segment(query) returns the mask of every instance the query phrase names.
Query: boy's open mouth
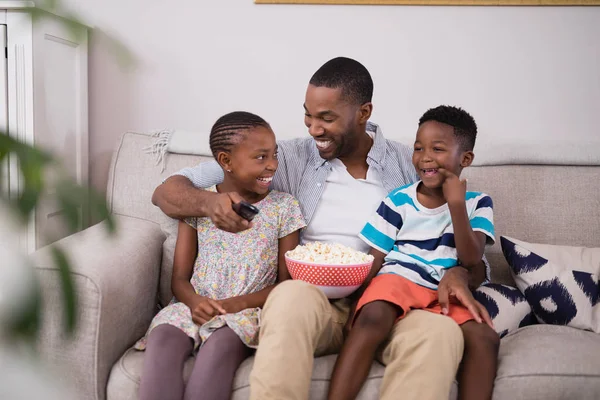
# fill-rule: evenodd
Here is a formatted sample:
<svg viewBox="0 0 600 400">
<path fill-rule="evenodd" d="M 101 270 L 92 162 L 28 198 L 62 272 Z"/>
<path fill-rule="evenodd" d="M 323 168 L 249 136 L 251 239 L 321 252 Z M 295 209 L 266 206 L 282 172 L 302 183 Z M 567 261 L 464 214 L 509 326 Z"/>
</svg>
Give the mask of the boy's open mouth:
<svg viewBox="0 0 600 400">
<path fill-rule="evenodd" d="M 421 169 L 423 175 L 427 177 L 434 176 L 436 173 L 437 175 L 438 169 L 436 168 L 430 168 L 428 169 Z"/>
</svg>

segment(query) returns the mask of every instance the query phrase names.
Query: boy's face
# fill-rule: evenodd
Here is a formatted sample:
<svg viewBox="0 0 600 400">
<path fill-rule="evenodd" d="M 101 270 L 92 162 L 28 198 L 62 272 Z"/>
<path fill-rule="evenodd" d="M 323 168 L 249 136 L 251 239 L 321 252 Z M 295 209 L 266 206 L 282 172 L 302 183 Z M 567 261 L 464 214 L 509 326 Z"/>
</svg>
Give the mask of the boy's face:
<svg viewBox="0 0 600 400">
<path fill-rule="evenodd" d="M 437 171 L 439 168 L 443 168 L 459 177 L 463 168 L 470 165 L 474 156 L 471 151 L 464 151 L 461 147 L 454 133 L 454 129 L 452 126 L 435 121 L 429 121 L 422 124 L 418 129 L 414 145 L 413 164 L 420 178 L 425 186 L 429 188 L 437 188 L 441 187 L 444 181 L 443 175 Z"/>
</svg>

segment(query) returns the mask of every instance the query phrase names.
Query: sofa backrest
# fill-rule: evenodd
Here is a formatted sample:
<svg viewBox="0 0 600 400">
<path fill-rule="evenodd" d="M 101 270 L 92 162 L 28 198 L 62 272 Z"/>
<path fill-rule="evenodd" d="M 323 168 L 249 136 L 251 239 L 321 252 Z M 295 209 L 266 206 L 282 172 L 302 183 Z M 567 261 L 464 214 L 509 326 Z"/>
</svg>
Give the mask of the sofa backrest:
<svg viewBox="0 0 600 400">
<path fill-rule="evenodd" d="M 513 283 L 500 248 L 500 235 L 507 235 L 527 242 L 594 247 L 600 247 L 600 165 L 584 166 L 544 165 L 487 165 L 469 167 L 462 173 L 468 180 L 468 189 L 490 194 L 494 202 L 496 234 L 497 243 L 486 252 L 491 265 L 493 281 L 509 284 Z M 151 198 L 154 188 L 175 171 L 212 158 L 207 157 L 173 154 L 167 154 L 164 172 L 152 156 L 143 150 L 152 144 L 153 138 L 145 134 L 125 133 L 115 153 L 108 183 L 107 197 L 113 213 L 149 220 L 160 224 L 167 236 L 173 238 L 176 223 L 151 204 Z M 171 263 L 174 239 L 165 243 L 161 283 L 161 304 L 169 300 L 170 294 Z"/>
<path fill-rule="evenodd" d="M 120 142 L 113 155 L 107 190 L 107 199 L 111 211 L 116 214 L 139 218 L 159 223 L 164 222 L 165 215 L 151 203 L 151 197 L 154 190 L 161 182 L 175 172 L 185 167 L 191 166 L 213 158 L 199 156 L 172 154 L 166 155 L 165 170 L 161 171 L 162 165 L 157 164 L 156 159 L 152 154 L 145 153 L 145 149 L 151 146 L 155 139 L 151 135 L 128 132 L 123 135 Z"/>
<path fill-rule="evenodd" d="M 485 252 L 492 267 L 492 280 L 496 282 L 512 284 L 512 280 L 500 246 L 500 236 L 505 235 L 528 242 L 561 245 L 592 247 L 600 247 L 600 178 L 600 166 L 528 165 L 502 165 L 498 166 L 473 166 L 464 170 L 462 177 L 466 177 L 469 190 L 485 192 L 491 196 L 494 204 L 494 217 L 496 232 L 496 244 Z"/>
</svg>

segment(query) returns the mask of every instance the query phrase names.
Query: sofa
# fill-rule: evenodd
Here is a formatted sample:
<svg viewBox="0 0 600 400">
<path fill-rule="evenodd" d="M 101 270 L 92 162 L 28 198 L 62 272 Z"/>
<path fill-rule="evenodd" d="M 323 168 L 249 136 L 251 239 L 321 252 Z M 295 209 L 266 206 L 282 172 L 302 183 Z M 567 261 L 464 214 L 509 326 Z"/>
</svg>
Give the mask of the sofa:
<svg viewBox="0 0 600 400">
<path fill-rule="evenodd" d="M 58 242 L 67 252 L 71 260 L 78 304 L 78 329 L 71 338 L 62 332 L 63 313 L 59 274 L 54 265 L 48 248 L 42 248 L 33 254 L 43 295 L 43 318 L 37 348 L 45 361 L 60 371 L 63 381 L 74 389 L 80 400 L 136 400 L 144 353 L 133 350 L 132 345 L 144 334 L 159 306 L 170 300 L 170 280 L 176 221 L 167 217 L 150 202 L 153 190 L 165 178 L 182 167 L 191 166 L 208 158 L 199 156 L 168 154 L 164 168 L 142 150 L 152 144 L 153 137 L 137 133 L 125 133 L 113 155 L 107 191 L 107 200 L 119 232 L 109 238 L 102 222 Z M 591 162 L 578 165 L 553 164 L 523 165 L 513 160 L 469 167 L 464 172 L 470 190 L 486 191 L 494 199 L 496 233 L 538 243 L 600 247 L 600 164 Z M 600 392 L 600 334 L 562 326 L 537 324 L 518 329 L 501 339 L 498 373 L 495 384 L 494 399 L 502 400 L 533 399 L 599 399 Z M 325 399 L 335 355 L 315 359 L 310 399 Z M 514 282 L 498 242 L 486 252 L 492 270 L 492 281 L 514 286 Z M 249 397 L 248 377 L 254 361 L 251 357 L 240 366 L 235 379 L 232 400 L 241 400 Z M 384 370 L 382 365 L 374 363 L 358 399 L 376 399 Z M 192 359 L 185 366 L 185 379 L 190 375 Z M 456 399 L 456 384 L 449 398 Z"/>
</svg>

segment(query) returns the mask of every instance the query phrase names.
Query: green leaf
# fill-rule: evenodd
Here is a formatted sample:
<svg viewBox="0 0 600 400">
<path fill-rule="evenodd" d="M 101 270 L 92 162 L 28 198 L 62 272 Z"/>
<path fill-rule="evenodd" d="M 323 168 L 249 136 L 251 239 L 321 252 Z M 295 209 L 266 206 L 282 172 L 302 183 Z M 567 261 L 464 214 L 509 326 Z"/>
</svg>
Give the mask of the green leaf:
<svg viewBox="0 0 600 400">
<path fill-rule="evenodd" d="M 33 282 L 34 286 L 27 300 L 27 304 L 23 305 L 24 311 L 20 314 L 16 320 L 10 322 L 10 326 L 8 330 L 12 335 L 30 340 L 35 340 L 39 331 L 41 310 L 41 291 L 38 280 L 35 278 Z"/>
<path fill-rule="evenodd" d="M 74 332 L 76 325 L 76 302 L 77 304 L 76 294 L 71 274 L 71 269 L 66 255 L 61 248 L 54 244 L 51 248 L 52 255 L 59 272 L 59 276 L 62 287 L 65 316 L 65 325 L 66 333 L 70 335 Z"/>
</svg>

